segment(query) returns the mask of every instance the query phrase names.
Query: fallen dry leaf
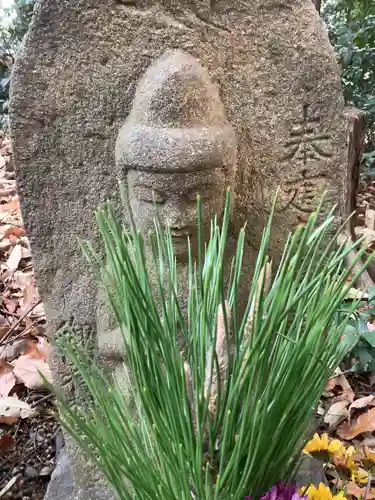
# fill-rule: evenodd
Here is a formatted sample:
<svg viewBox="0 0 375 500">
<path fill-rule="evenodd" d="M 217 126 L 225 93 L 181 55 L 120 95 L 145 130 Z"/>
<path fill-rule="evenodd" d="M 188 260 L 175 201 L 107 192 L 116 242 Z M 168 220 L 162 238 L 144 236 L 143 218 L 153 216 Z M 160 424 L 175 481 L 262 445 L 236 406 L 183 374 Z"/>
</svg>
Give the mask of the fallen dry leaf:
<svg viewBox="0 0 375 500">
<path fill-rule="evenodd" d="M 39 472 L 39 476 L 41 477 L 45 476 L 46 477 L 50 477 L 52 472 L 53 472 L 54 468 L 53 466 L 44 466 Z"/>
<path fill-rule="evenodd" d="M 12 245 L 10 241 L 7 239 L 0 242 L 0 252 L 6 252 L 10 249 Z"/>
<path fill-rule="evenodd" d="M 11 253 L 6 263 L 8 269 L 12 271 L 16 271 L 18 267 L 20 261 L 22 257 L 22 248 L 20 244 L 16 244 L 18 245 L 15 245 L 11 252 Z"/>
<path fill-rule="evenodd" d="M 2 186 L 3 189 L 0 189 L 0 197 L 6 197 L 11 196 L 16 194 L 16 187 L 14 186 L 8 186 L 4 189 L 4 186 Z"/>
<path fill-rule="evenodd" d="M 8 153 L 10 153 L 10 155 L 12 150 L 11 147 L 11 142 L 9 138 L 10 137 L 4 137 L 2 138 L 0 155 L 1 154 L 4 155 Z"/>
<path fill-rule="evenodd" d="M 363 397 L 356 400 L 350 405 L 349 410 L 350 411 L 354 408 L 364 408 L 370 406 L 374 406 L 374 404 L 375 396 L 370 395 L 370 396 Z"/>
<path fill-rule="evenodd" d="M 9 330 L 9 326 L 0 326 L 0 340 L 7 334 Z"/>
<path fill-rule="evenodd" d="M 42 360 L 46 360 L 50 352 L 50 345 L 45 337 L 38 336 L 38 337 L 28 340 L 27 347 L 24 354 L 34 358 Z"/>
<path fill-rule="evenodd" d="M 25 338 L 15 342 L 9 345 L 5 345 L 4 347 L 0 347 L 0 360 L 11 361 L 25 353 L 25 352 L 28 347 L 29 340 Z"/>
<path fill-rule="evenodd" d="M 16 287 L 20 288 L 21 290 L 25 290 L 27 286 L 31 286 L 32 279 L 33 277 L 32 272 L 30 272 L 16 271 L 13 276 L 13 280 Z"/>
<path fill-rule="evenodd" d="M 0 181 L 0 187 L 4 189 L 5 189 L 10 186 L 15 186 L 15 181 L 11 179 L 2 178 Z"/>
<path fill-rule="evenodd" d="M 18 195 L 17 195 L 13 197 L 12 196 L 11 200 L 4 204 L 3 205 L 3 210 L 11 215 L 13 215 L 17 216 L 16 219 L 20 219 L 20 203 Z"/>
<path fill-rule="evenodd" d="M 375 408 L 373 408 L 366 413 L 359 416 L 355 423 L 351 424 L 344 424 L 337 429 L 337 433 L 340 438 L 347 440 L 349 440 L 364 432 L 371 432 L 375 430 Z"/>
<path fill-rule="evenodd" d="M 336 376 L 331 378 L 328 383 L 326 388 L 326 392 L 331 392 L 335 391 L 339 388 L 341 395 L 337 396 L 336 401 L 340 401 L 344 400 L 350 403 L 354 402 L 355 395 L 348 381 L 339 368 L 337 368 L 334 372 Z"/>
<path fill-rule="evenodd" d="M 357 484 L 353 482 L 350 482 L 346 484 L 345 489 L 347 494 L 353 496 L 357 498 L 363 498 L 365 497 L 366 487 L 360 488 Z M 373 487 L 367 494 L 366 498 L 369 500 L 375 499 L 375 490 Z"/>
<path fill-rule="evenodd" d="M 18 289 L 15 290 L 17 291 L 13 291 L 10 296 L 13 300 L 14 298 L 17 299 L 21 299 L 23 295 L 22 291 Z M 13 285 L 11 288 L 14 289 Z"/>
<path fill-rule="evenodd" d="M 11 245 L 12 246 L 16 245 L 19 241 L 19 238 L 15 237 L 17 236 L 10 235 L 8 239 L 3 241 L 9 241 L 9 242 Z"/>
<path fill-rule="evenodd" d="M 52 383 L 52 372 L 47 362 L 43 359 L 32 356 L 27 354 L 21 356 L 13 362 L 14 369 L 13 372 L 17 379 L 30 389 L 43 389 L 45 388 L 43 380 L 41 377 L 40 372 L 45 377 L 48 382 Z"/>
<path fill-rule="evenodd" d="M 34 307 L 30 314 L 30 316 L 36 319 L 40 319 L 45 318 L 45 312 L 44 307 L 42 303 L 41 303 Z"/>
<path fill-rule="evenodd" d="M 21 249 L 22 249 L 21 253 L 22 257 L 21 258 L 23 259 L 27 259 L 32 257 L 30 256 L 32 256 L 30 247 L 28 246 L 21 245 Z"/>
<path fill-rule="evenodd" d="M 19 302 L 20 302 L 20 315 L 22 316 L 31 308 L 34 298 L 35 290 L 30 281 L 26 286 L 24 290 L 23 296 Z"/>
<path fill-rule="evenodd" d="M 4 361 L 0 361 L 0 376 L 1 376 L 8 373 L 13 371 L 13 367 L 11 364 Z"/>
<path fill-rule="evenodd" d="M 1 436 L 0 441 L 0 454 L 4 453 L 3 452 L 8 450 L 13 447 L 14 443 L 14 439 L 11 435 L 7 434 L 5 434 Z"/>
<path fill-rule="evenodd" d="M 375 447 L 375 437 L 372 433 L 368 432 L 370 433 L 363 433 L 363 435 L 362 435 L 364 438 L 361 445 L 366 446 L 373 450 Z"/>
<path fill-rule="evenodd" d="M 15 226 L 11 226 L 6 230 L 4 234 L 4 238 L 9 238 L 9 236 L 14 236 L 18 238 L 19 238 L 26 235 L 26 232 L 24 228 Z"/>
<path fill-rule="evenodd" d="M 9 372 L 10 373 L 5 374 L 0 377 L 0 397 L 4 397 L 8 396 L 11 391 L 16 384 L 16 379 L 13 373 Z"/>
<path fill-rule="evenodd" d="M 11 299 L 7 297 L 4 296 L 3 299 L 4 305 L 5 305 L 8 312 L 12 314 L 15 312 L 19 304 L 19 301 L 15 299 Z"/>
<path fill-rule="evenodd" d="M 9 270 L 7 270 L 0 275 L 0 280 L 1 282 L 5 282 L 8 278 L 12 276 L 13 272 L 14 271 L 12 271 L 8 269 Z"/>
<path fill-rule="evenodd" d="M 8 396 L 10 392 L 16 384 L 16 379 L 13 373 L 13 367 L 11 364 L 4 361 L 0 361 L 0 397 L 4 397 Z"/>
<path fill-rule="evenodd" d="M 31 408 L 30 405 L 22 401 L 15 397 L 7 397 L 3 398 L 0 398 L 0 423 L 11 425 L 15 422 L 20 418 L 22 419 L 32 417 L 36 415 L 36 411 Z"/>
<path fill-rule="evenodd" d="M 328 424 L 329 429 L 333 429 L 338 425 L 346 418 L 349 416 L 348 406 L 350 402 L 343 400 L 345 401 L 339 401 L 333 404 L 329 409 L 324 418 L 324 422 Z"/>
<path fill-rule="evenodd" d="M 360 237 L 364 236 L 363 237 L 362 245 L 365 248 L 371 247 L 371 245 L 375 240 L 375 231 L 371 229 L 369 229 L 365 227 L 356 227 L 355 230 L 356 234 Z"/>
</svg>

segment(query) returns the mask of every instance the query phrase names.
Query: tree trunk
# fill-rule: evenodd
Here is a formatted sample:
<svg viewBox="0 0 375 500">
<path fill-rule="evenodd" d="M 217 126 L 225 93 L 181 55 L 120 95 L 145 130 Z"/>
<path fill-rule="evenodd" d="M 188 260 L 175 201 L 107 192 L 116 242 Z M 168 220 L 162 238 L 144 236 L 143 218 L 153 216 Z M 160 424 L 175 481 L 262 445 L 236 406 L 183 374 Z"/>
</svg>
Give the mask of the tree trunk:
<svg viewBox="0 0 375 500">
<path fill-rule="evenodd" d="M 358 109 L 352 108 L 345 108 L 345 116 L 347 123 L 347 129 L 348 137 L 347 142 L 348 146 L 347 155 L 347 184 L 345 196 L 345 200 L 343 200 L 343 208 L 345 215 L 349 215 L 357 209 L 356 199 L 359 187 L 360 173 L 360 167 L 364 144 L 364 138 L 366 127 L 366 122 L 364 113 Z M 349 223 L 349 228 L 350 234 L 353 240 L 356 239 L 354 230 L 355 218 L 353 217 Z"/>
</svg>

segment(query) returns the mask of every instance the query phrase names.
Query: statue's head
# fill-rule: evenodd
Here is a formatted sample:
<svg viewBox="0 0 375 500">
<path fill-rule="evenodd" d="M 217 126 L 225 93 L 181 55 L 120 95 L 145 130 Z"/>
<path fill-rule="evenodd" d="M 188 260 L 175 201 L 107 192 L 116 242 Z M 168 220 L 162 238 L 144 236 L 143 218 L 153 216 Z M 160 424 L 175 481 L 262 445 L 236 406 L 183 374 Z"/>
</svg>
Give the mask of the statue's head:
<svg viewBox="0 0 375 500">
<path fill-rule="evenodd" d="M 202 198 L 205 236 L 209 236 L 210 222 L 214 215 L 221 216 L 224 206 L 226 189 L 233 184 L 236 158 L 236 143 L 234 131 L 228 121 L 217 89 L 212 82 L 207 72 L 193 57 L 179 51 L 173 51 L 165 54 L 148 69 L 137 88 L 131 113 L 119 133 L 116 148 L 116 163 L 120 179 L 128 184 L 131 207 L 137 227 L 146 235 L 153 225 L 156 210 L 163 225 L 170 226 L 177 258 L 184 259 L 187 255 L 187 235 L 190 239 L 193 250 L 196 246 L 197 194 Z"/>
</svg>

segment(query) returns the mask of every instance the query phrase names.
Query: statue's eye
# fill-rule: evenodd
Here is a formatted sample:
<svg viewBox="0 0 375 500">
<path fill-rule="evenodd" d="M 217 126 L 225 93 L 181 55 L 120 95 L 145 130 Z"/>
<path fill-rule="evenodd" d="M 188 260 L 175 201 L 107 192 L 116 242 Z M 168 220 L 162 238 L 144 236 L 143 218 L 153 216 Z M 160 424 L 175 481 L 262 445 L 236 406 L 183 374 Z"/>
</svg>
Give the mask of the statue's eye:
<svg viewBox="0 0 375 500">
<path fill-rule="evenodd" d="M 165 198 L 159 193 L 154 191 L 152 197 L 152 201 L 156 202 L 154 203 L 163 204 L 165 202 Z"/>
<path fill-rule="evenodd" d="M 187 194 L 187 199 L 190 201 L 196 201 L 198 193 L 194 191 L 195 192 L 191 192 Z"/>
<path fill-rule="evenodd" d="M 143 192 L 140 196 L 140 200 L 147 203 L 152 203 L 163 204 L 165 201 L 164 197 L 159 193 L 155 191 L 151 191 L 153 192 Z"/>
</svg>

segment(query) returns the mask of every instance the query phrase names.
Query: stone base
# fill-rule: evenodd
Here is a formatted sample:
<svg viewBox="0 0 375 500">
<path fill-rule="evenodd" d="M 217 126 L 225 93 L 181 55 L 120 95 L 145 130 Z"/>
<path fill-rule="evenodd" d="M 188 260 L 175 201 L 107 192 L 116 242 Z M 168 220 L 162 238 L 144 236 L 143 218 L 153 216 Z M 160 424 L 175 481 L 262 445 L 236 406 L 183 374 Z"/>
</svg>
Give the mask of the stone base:
<svg viewBox="0 0 375 500">
<path fill-rule="evenodd" d="M 68 455 L 65 448 L 61 450 L 58 458 L 56 467 L 51 477 L 51 480 L 46 494 L 44 500 L 115 500 L 114 496 L 104 488 L 93 485 L 92 488 L 81 490 L 76 490 Z M 309 484 L 313 484 L 317 487 L 320 482 L 327 484 L 327 481 L 322 466 L 321 462 L 310 456 L 306 455 L 302 457 L 300 466 L 295 477 L 295 481 L 299 487 L 303 487 Z"/>
<path fill-rule="evenodd" d="M 65 448 L 63 448 L 60 453 L 57 462 L 56 467 L 52 475 L 44 500 L 115 500 L 114 495 L 110 493 L 107 489 L 94 485 L 90 488 L 84 490 L 76 489 L 72 471 L 68 455 Z"/>
<path fill-rule="evenodd" d="M 45 496 L 45 500 L 72 500 L 74 497 L 74 491 L 75 489 L 73 476 L 69 461 L 69 458 L 64 447 L 59 454 L 55 469 L 51 476 L 51 479 Z"/>
<path fill-rule="evenodd" d="M 303 455 L 301 462 L 297 471 L 294 479 L 298 487 L 304 487 L 310 484 L 317 486 L 321 483 L 328 485 L 328 484 L 323 468 L 322 463 L 314 457 L 307 455 Z"/>
</svg>

